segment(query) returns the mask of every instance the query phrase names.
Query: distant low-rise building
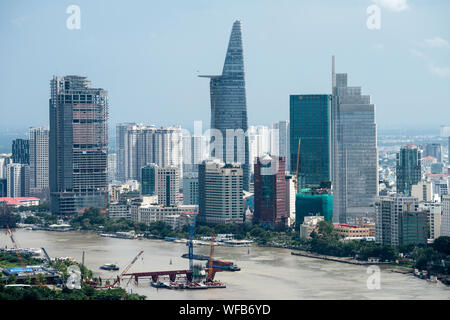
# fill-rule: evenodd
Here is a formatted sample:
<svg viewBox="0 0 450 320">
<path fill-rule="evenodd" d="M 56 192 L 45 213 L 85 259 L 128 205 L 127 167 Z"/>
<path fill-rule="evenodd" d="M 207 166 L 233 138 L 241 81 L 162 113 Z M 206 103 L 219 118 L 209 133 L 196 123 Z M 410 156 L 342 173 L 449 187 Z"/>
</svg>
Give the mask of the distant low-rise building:
<svg viewBox="0 0 450 320">
<path fill-rule="evenodd" d="M 306 216 L 304 217 L 304 221 L 300 226 L 300 238 L 307 239 L 311 238 L 310 237 L 311 232 L 315 230 L 318 226 L 319 221 L 323 221 L 326 219 L 322 216 Z"/>
<path fill-rule="evenodd" d="M 375 235 L 375 231 L 372 227 L 368 226 L 364 226 L 347 224 L 335 224 L 334 227 L 338 234 L 345 238 L 357 238 L 374 237 Z"/>
<path fill-rule="evenodd" d="M 14 207 L 27 206 L 25 207 L 31 206 L 35 206 L 39 205 L 40 201 L 39 198 L 33 197 L 0 197 L 0 203 L 4 202 L 8 206 Z"/>
</svg>

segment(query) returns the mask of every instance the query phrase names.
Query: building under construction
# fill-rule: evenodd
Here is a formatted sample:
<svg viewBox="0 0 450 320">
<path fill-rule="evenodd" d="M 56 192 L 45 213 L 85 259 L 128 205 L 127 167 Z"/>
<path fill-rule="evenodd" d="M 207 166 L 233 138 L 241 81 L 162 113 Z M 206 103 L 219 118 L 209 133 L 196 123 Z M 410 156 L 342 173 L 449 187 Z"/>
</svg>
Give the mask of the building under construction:
<svg viewBox="0 0 450 320">
<path fill-rule="evenodd" d="M 55 77 L 50 81 L 51 95 L 49 103 L 50 115 L 49 164 L 49 179 L 51 198 L 51 212 L 58 214 L 72 214 L 86 207 L 107 207 L 107 188 L 108 116 L 108 106 L 107 91 L 97 88 L 91 88 L 91 83 L 86 77 L 70 75 L 63 77 Z"/>
</svg>

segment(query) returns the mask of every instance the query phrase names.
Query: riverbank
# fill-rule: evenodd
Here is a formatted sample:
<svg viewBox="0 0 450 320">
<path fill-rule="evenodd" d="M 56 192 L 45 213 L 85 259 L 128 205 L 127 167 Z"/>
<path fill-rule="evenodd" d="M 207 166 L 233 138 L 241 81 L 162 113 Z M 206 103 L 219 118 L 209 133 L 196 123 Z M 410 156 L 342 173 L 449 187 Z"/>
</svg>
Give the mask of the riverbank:
<svg viewBox="0 0 450 320">
<path fill-rule="evenodd" d="M 357 260 L 350 257 L 337 257 L 318 254 L 304 251 L 300 251 L 294 252 L 292 250 L 291 254 L 293 255 L 304 256 L 306 257 L 319 259 L 338 262 L 351 264 L 358 265 L 363 265 L 388 264 L 392 264 L 389 262 L 363 261 L 359 260 Z"/>
</svg>

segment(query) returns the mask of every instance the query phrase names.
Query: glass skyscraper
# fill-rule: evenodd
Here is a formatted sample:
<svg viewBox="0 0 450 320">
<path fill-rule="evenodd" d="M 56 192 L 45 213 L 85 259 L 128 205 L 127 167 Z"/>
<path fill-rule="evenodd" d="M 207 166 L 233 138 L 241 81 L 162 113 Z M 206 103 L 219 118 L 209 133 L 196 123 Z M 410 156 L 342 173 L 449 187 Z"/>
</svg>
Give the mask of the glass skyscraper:
<svg viewBox="0 0 450 320">
<path fill-rule="evenodd" d="M 207 75 L 199 76 L 210 78 L 211 123 L 211 129 L 219 130 L 223 138 L 219 140 L 213 136 L 212 142 L 218 145 L 222 144 L 223 150 L 213 150 L 211 156 L 219 159 L 227 163 L 241 162 L 243 169 L 243 184 L 244 190 L 249 190 L 250 186 L 249 147 L 248 138 L 245 134 L 248 128 L 244 71 L 243 50 L 241 28 L 241 21 L 235 21 L 233 25 L 225 60 L 222 75 Z M 229 135 L 227 142 L 227 130 Z"/>
<path fill-rule="evenodd" d="M 374 205 L 378 192 L 378 165 L 377 142 L 377 130 L 375 120 L 375 105 L 370 102 L 370 95 L 361 95 L 361 87 L 348 87 L 347 82 L 347 74 L 343 73 L 336 74 L 334 67 L 334 55 L 332 65 L 332 120 L 333 160 L 332 171 L 333 193 L 333 221 L 341 223 L 353 223 L 355 218 L 375 215 Z"/>
<path fill-rule="evenodd" d="M 299 183 L 301 189 L 308 185 L 318 185 L 322 182 L 331 180 L 330 176 L 331 172 L 330 163 L 331 145 L 330 141 L 331 131 L 331 95 L 290 95 L 290 134 L 291 172 L 296 174 L 297 166 L 297 155 L 299 139 L 301 138 L 299 164 Z"/>
<path fill-rule="evenodd" d="M 402 194 L 407 196 L 411 196 L 412 186 L 418 183 L 421 179 L 421 170 L 422 152 L 417 146 L 413 145 L 406 145 L 401 148 L 399 152 L 396 156 L 396 177 L 397 193 Z"/>
</svg>

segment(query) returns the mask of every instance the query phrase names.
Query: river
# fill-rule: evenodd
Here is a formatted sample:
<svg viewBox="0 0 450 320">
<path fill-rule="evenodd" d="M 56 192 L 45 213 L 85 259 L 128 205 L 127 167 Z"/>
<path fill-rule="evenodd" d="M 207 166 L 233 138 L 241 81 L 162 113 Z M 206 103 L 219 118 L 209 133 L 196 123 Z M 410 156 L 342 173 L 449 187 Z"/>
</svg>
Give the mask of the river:
<svg viewBox="0 0 450 320">
<path fill-rule="evenodd" d="M 147 279 L 142 279 L 137 286 L 132 281 L 128 287 L 134 293 L 146 295 L 148 299 L 223 299 L 242 300 L 255 299 L 259 300 L 270 299 L 450 299 L 450 288 L 441 283 L 432 283 L 416 278 L 409 274 L 403 274 L 390 271 L 393 267 L 381 266 L 380 289 L 369 289 L 367 285 L 368 278 L 367 267 L 291 255 L 291 251 L 286 249 L 257 247 L 245 247 L 227 247 L 215 246 L 214 257 L 234 261 L 242 270 L 238 272 L 218 272 L 215 277 L 227 285 L 226 289 L 190 290 L 179 290 L 157 289 L 150 286 Z M 117 272 L 100 270 L 100 266 L 106 263 L 116 263 L 120 268 L 120 273 L 142 249 L 145 253 L 132 267 L 130 272 L 188 269 L 188 259 L 181 258 L 182 254 L 188 252 L 185 244 L 149 239 L 137 240 L 106 238 L 90 232 L 53 232 L 49 231 L 16 229 L 14 235 L 16 242 L 23 248 L 37 248 L 44 247 L 51 257 L 70 256 L 81 262 L 83 250 L 85 253 L 85 265 L 94 272 L 94 276 L 100 276 L 104 279 L 116 277 Z M 11 240 L 3 230 L 0 234 L 0 246 L 12 246 Z M 194 253 L 209 255 L 210 246 L 195 246 Z"/>
</svg>

